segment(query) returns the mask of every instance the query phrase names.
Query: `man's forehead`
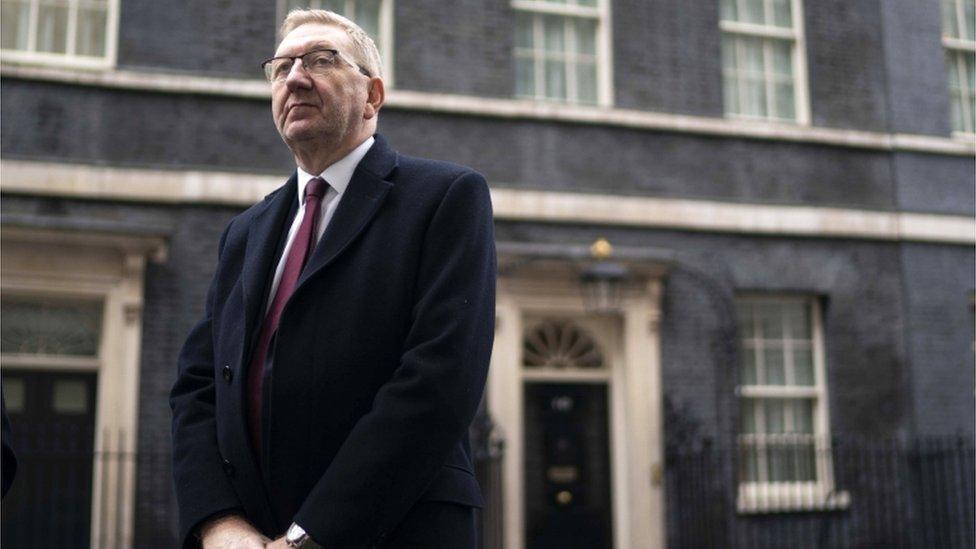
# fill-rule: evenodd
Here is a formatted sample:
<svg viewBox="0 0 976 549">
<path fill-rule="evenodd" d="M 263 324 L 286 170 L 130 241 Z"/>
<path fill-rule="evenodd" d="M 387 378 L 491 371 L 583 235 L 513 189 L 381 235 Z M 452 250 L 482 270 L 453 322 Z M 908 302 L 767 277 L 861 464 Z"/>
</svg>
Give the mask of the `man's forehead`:
<svg viewBox="0 0 976 549">
<path fill-rule="evenodd" d="M 295 28 L 283 38 L 276 51 L 276 55 L 301 53 L 310 49 L 320 47 L 348 50 L 350 39 L 348 35 L 342 28 L 332 25 L 317 23 L 308 23 Z"/>
</svg>

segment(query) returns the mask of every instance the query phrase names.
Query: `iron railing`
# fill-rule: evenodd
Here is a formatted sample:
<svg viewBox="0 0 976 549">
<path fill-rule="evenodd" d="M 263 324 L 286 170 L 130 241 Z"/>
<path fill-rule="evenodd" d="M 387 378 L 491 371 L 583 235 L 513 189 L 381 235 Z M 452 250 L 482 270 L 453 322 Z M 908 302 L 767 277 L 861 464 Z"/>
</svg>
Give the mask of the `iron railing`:
<svg viewBox="0 0 976 549">
<path fill-rule="evenodd" d="M 673 548 L 724 547 L 736 548 L 793 547 L 973 548 L 976 523 L 974 516 L 974 447 L 972 438 L 948 437 L 928 437 L 911 440 L 873 440 L 849 437 L 837 437 L 817 443 L 814 458 L 808 444 L 791 453 L 778 444 L 776 458 L 788 463 L 793 456 L 800 463 L 812 459 L 817 472 L 813 483 L 805 473 L 791 480 L 788 473 L 804 469 L 780 465 L 778 482 L 761 483 L 742 481 L 755 478 L 755 447 L 725 446 L 705 439 L 667 448 L 666 462 L 668 546 Z"/>
</svg>

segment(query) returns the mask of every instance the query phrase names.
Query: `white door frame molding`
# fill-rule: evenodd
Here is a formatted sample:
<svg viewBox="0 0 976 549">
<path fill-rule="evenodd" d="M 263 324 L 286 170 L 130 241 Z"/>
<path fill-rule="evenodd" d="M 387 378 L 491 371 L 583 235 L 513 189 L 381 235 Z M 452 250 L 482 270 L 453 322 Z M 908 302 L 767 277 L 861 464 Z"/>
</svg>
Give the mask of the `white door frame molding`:
<svg viewBox="0 0 976 549">
<path fill-rule="evenodd" d="M 91 547 L 132 547 L 135 498 L 135 463 L 133 458 L 137 448 L 140 362 L 145 268 L 148 260 L 165 261 L 166 245 L 162 237 L 142 236 L 4 226 L 0 249 L 0 274 L 2 291 L 11 294 L 72 298 L 97 298 L 103 301 L 103 315 L 98 358 L 90 368 L 98 373 L 96 397 L 94 446 L 97 456 L 93 461 L 92 486 Z M 107 451 L 122 457 L 117 464 L 98 459 L 98 454 Z M 27 361 L 17 367 L 47 368 L 43 364 Z"/>
<path fill-rule="evenodd" d="M 660 307 L 664 270 L 658 266 L 643 273 L 643 282 L 631 289 L 617 313 L 601 321 L 609 330 L 597 330 L 592 334 L 609 352 L 610 428 L 611 496 L 614 549 L 665 548 L 664 491 L 661 475 L 663 464 L 662 398 L 660 380 Z M 493 418 L 506 438 L 502 468 L 504 503 L 503 519 L 505 547 L 517 549 L 525 546 L 523 407 L 522 340 L 526 316 L 591 317 L 584 305 L 575 269 L 569 263 L 556 261 L 539 264 L 499 278 L 496 311 L 497 318 L 494 351 L 488 383 L 488 406 Z"/>
</svg>

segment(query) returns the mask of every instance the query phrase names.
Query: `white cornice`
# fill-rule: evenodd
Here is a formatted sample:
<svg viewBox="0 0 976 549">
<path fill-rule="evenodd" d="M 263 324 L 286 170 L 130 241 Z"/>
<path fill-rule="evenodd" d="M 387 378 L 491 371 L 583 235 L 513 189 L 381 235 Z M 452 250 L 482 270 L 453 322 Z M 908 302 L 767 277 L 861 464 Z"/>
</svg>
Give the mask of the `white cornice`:
<svg viewBox="0 0 976 549">
<path fill-rule="evenodd" d="M 716 201 L 541 191 L 496 187 L 491 191 L 496 219 L 507 220 L 641 227 L 705 232 L 824 238 L 849 238 L 892 241 L 915 241 L 970 245 L 976 244 L 976 220 L 965 216 L 888 212 L 840 208 L 733 203 Z M 244 207 L 259 201 L 269 192 L 284 182 L 285 177 L 222 172 L 139 169 L 12 160 L 3 160 L 0 164 L 0 191 L 32 195 L 174 204 L 218 204 Z"/>
<path fill-rule="evenodd" d="M 976 156 L 976 141 L 963 137 L 940 137 L 912 134 L 896 134 L 671 114 L 634 110 L 584 106 L 510 99 L 432 93 L 393 89 L 388 92 L 386 106 L 390 108 L 452 114 L 613 126 L 649 130 L 727 137 L 785 141 L 888 151 L 892 150 L 966 156 Z M 253 99 L 270 99 L 268 84 L 261 80 L 223 78 L 143 71 L 121 70 L 99 71 L 20 65 L 5 63 L 0 66 L 0 76 L 12 78 L 165 93 L 213 95 Z"/>
</svg>

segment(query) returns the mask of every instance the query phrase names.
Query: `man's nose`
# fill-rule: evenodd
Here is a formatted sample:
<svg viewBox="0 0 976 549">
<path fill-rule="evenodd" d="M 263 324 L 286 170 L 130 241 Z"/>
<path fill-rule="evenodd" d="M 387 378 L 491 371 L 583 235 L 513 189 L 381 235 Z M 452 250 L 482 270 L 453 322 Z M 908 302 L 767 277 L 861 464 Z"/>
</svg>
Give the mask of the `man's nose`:
<svg viewBox="0 0 976 549">
<path fill-rule="evenodd" d="M 286 84 L 290 89 L 311 87 L 311 78 L 300 59 L 296 59 L 289 70 L 286 80 Z"/>
</svg>

